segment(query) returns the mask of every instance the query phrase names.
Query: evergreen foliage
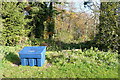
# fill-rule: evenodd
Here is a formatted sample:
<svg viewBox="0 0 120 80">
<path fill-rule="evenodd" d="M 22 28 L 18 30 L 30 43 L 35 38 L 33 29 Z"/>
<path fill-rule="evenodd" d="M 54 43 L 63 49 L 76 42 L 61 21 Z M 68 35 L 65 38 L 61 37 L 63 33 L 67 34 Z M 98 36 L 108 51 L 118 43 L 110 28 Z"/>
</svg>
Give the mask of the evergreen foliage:
<svg viewBox="0 0 120 80">
<path fill-rule="evenodd" d="M 97 26 L 98 30 L 98 32 L 96 29 L 96 24 L 94 24 L 94 20 L 89 16 L 86 14 L 78 13 L 74 13 L 74 12 L 61 9 L 59 5 L 63 5 L 62 3 L 54 2 L 27 2 L 29 3 L 21 2 L 2 2 L 1 14 L 2 18 L 1 17 L 0 21 L 4 24 L 0 25 L 0 34 L 1 32 L 0 39 L 0 44 L 3 45 L 10 46 L 14 46 L 19 44 L 23 44 L 27 41 L 30 41 L 36 44 L 40 45 L 41 43 L 40 39 L 42 40 L 46 39 L 47 40 L 51 40 L 65 43 L 65 40 L 67 43 L 74 42 L 78 42 L 76 43 L 84 42 L 93 39 L 97 31 L 98 33 L 93 41 L 97 43 L 96 45 L 99 47 L 103 48 L 107 48 L 117 50 L 120 42 L 120 37 L 119 39 L 120 33 L 120 28 L 118 24 L 118 18 L 119 14 L 118 12 L 119 2 L 103 2 L 101 3 L 100 14 L 99 21 L 100 19 L 100 24 Z M 30 45 L 33 43 L 27 43 Z"/>
<path fill-rule="evenodd" d="M 101 5 L 100 11 L 100 15 L 99 19 L 100 17 L 100 23 L 98 27 L 99 31 L 99 32 L 96 37 L 97 43 L 98 44 L 102 45 L 98 47 L 105 48 L 111 49 L 118 50 L 118 48 L 120 45 L 120 36 L 119 38 L 120 34 L 120 27 L 118 25 L 118 19 L 119 15 L 118 10 L 119 6 L 119 2 L 102 2 Z"/>
<path fill-rule="evenodd" d="M 16 45 L 21 42 L 23 38 L 25 38 L 30 30 L 28 30 L 28 27 L 30 26 L 26 25 L 29 20 L 24 18 L 26 17 L 25 16 L 23 12 L 23 7 L 25 7 L 25 3 L 9 2 L 3 2 L 2 5 L 2 11 L 1 15 L 2 15 L 3 24 L 2 37 L 0 43 L 1 41 L 1 44 L 8 46 L 12 46 Z"/>
</svg>

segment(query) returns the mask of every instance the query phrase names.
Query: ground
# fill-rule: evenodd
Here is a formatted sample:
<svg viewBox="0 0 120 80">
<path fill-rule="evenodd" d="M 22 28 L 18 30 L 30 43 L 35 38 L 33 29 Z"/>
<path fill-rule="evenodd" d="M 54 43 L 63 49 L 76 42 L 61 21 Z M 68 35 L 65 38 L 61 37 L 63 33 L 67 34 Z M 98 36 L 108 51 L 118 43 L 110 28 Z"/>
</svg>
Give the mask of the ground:
<svg viewBox="0 0 120 80">
<path fill-rule="evenodd" d="M 9 47 L 3 46 L 5 47 L 0 47 L 0 51 L 1 59 L 2 59 L 0 68 L 2 75 L 0 77 L 5 78 L 118 78 L 118 59 L 117 61 L 118 54 L 110 51 L 106 52 L 100 51 L 96 48 L 95 49 L 91 48 L 92 49 L 84 50 L 82 51 L 81 49 L 73 50 L 54 51 L 46 51 L 46 57 L 45 64 L 41 67 L 34 66 L 32 67 L 28 66 L 24 66 L 20 65 L 20 61 L 18 53 L 22 48 L 23 47 Z"/>
</svg>

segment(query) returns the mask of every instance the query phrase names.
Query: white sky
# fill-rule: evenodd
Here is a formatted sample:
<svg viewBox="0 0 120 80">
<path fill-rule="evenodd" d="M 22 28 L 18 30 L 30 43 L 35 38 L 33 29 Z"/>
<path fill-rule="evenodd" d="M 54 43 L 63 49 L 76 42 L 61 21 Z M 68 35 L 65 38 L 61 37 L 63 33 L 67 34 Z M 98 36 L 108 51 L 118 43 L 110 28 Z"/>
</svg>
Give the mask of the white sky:
<svg viewBox="0 0 120 80">
<path fill-rule="evenodd" d="M 85 9 L 84 5 L 84 1 L 89 1 L 87 0 L 66 0 L 67 3 L 68 2 L 73 2 L 74 3 L 72 7 L 76 8 L 72 10 L 76 11 L 74 12 L 82 12 L 91 13 L 93 11 L 91 10 L 87 7 Z M 100 6 L 100 0 L 91 0 L 95 5 Z M 67 8 L 66 6 L 66 10 L 70 10 L 69 5 Z M 97 4 L 96 5 L 96 3 L 97 3 Z M 93 7 L 92 6 L 92 8 L 93 8 Z M 64 0 L 64 1 L 65 1 L 65 0 Z"/>
</svg>

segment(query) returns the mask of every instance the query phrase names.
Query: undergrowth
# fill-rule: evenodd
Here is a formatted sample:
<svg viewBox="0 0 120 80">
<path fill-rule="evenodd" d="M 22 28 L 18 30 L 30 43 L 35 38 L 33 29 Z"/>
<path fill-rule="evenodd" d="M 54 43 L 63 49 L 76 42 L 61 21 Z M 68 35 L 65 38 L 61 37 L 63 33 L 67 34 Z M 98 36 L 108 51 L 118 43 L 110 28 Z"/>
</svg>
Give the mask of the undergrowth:
<svg viewBox="0 0 120 80">
<path fill-rule="evenodd" d="M 46 51 L 46 60 L 44 66 L 40 67 L 34 66 L 35 67 L 26 66 L 22 66 L 20 65 L 20 61 L 18 53 L 23 47 L 19 46 L 13 47 L 1 46 L 0 49 L 0 58 L 2 59 L 1 64 L 3 66 L 0 66 L 1 70 L 2 76 L 0 76 L 0 77 L 5 78 L 118 78 L 118 56 L 117 52 L 114 52 L 114 53 L 110 51 L 106 52 L 100 51 L 96 48 L 93 49 L 93 48 L 87 50 L 75 49 L 70 50 L 54 51 Z"/>
</svg>

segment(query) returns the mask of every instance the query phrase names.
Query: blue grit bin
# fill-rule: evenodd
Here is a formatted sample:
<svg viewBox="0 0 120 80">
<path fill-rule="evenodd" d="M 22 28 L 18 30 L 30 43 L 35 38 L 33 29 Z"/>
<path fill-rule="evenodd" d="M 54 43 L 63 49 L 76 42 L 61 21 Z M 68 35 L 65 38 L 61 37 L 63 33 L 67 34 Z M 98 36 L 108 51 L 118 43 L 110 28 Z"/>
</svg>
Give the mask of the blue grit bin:
<svg viewBox="0 0 120 80">
<path fill-rule="evenodd" d="M 43 65 L 45 61 L 45 60 L 46 46 L 27 46 L 29 47 L 25 47 L 19 52 L 19 56 L 21 61 L 21 65 L 25 66 L 29 65 L 30 66 L 39 66 L 39 67 L 43 66 Z"/>
</svg>

